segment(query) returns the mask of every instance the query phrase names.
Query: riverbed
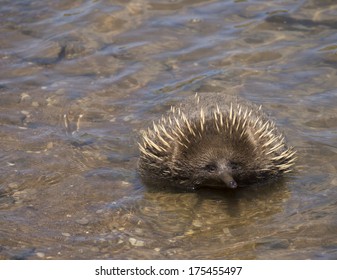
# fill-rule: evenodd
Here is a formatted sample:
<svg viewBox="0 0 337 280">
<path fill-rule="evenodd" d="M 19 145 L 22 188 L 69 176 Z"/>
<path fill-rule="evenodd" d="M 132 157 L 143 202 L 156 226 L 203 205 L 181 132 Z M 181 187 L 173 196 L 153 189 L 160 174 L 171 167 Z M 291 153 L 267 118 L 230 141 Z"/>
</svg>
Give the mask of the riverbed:
<svg viewBox="0 0 337 280">
<path fill-rule="evenodd" d="M 337 19 L 337 5 L 332 1 L 305 0 L 295 1 L 139 0 L 16 1 L 2 0 L 0 11 L 0 259 L 337 259 L 337 253 Z M 240 96 L 261 105 L 284 133 L 289 144 L 295 147 L 298 158 L 295 170 L 280 181 L 231 191 L 207 190 L 183 192 L 164 188 L 148 189 L 138 178 L 136 169 L 138 156 L 137 142 L 140 131 L 172 106 L 197 92 L 225 92 Z"/>
</svg>

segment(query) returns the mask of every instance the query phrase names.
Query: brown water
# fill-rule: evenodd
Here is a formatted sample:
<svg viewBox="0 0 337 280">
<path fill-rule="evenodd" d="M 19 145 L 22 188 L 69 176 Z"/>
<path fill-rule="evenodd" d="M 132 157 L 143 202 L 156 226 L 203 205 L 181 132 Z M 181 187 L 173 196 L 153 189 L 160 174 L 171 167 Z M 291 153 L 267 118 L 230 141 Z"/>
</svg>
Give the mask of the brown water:
<svg viewBox="0 0 337 280">
<path fill-rule="evenodd" d="M 328 0 L 276 1 L 231 1 L 151 0 L 109 1 L 97 0 L 17 1 L 1 0 L 0 5 L 0 144 L 0 259 L 288 259 L 337 259 L 337 2 Z M 232 192 L 206 191 L 183 193 L 163 189 L 151 190 L 142 185 L 136 175 L 138 131 L 152 120 L 158 118 L 172 104 L 197 91 L 225 91 L 237 94 L 259 104 L 273 117 L 298 151 L 299 158 L 296 172 L 279 182 L 262 187 L 254 186 Z"/>
</svg>

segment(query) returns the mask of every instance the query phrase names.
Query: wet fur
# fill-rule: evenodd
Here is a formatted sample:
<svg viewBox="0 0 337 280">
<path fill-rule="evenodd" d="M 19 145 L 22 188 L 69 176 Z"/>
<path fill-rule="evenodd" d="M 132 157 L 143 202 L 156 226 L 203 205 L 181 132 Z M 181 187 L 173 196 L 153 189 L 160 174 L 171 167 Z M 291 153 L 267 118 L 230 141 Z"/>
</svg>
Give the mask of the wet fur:
<svg viewBox="0 0 337 280">
<path fill-rule="evenodd" d="M 197 188 L 203 186 L 225 187 L 227 182 L 226 176 L 240 185 L 257 182 L 289 172 L 295 161 L 295 150 L 291 147 L 287 147 L 284 138 L 275 125 L 259 107 L 243 99 L 227 95 L 223 93 L 204 93 L 187 98 L 180 106 L 174 107 L 158 121 L 154 123 L 147 131 L 143 131 L 141 139 L 139 143 L 140 155 L 138 166 L 139 173 L 144 181 L 149 184 L 171 185 L 186 188 Z"/>
</svg>

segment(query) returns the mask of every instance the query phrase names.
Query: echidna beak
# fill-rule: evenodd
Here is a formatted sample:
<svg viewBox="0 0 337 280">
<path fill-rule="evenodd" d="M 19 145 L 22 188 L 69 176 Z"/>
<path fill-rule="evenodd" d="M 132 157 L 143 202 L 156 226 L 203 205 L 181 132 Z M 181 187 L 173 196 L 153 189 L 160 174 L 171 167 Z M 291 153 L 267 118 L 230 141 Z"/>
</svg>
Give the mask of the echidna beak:
<svg viewBox="0 0 337 280">
<path fill-rule="evenodd" d="M 225 183 L 226 187 L 233 189 L 238 187 L 236 186 L 238 186 L 236 182 L 233 178 L 229 173 L 228 171 L 223 171 L 221 175 L 220 176 L 222 181 Z"/>
</svg>

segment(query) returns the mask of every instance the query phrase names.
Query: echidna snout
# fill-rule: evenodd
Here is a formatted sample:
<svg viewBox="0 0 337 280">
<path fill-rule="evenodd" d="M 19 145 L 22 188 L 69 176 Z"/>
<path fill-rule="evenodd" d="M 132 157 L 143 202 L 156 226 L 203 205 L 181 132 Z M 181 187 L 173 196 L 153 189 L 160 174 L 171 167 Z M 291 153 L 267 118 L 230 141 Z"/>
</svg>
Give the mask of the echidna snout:
<svg viewBox="0 0 337 280">
<path fill-rule="evenodd" d="M 140 156 L 138 167 L 140 175 L 147 184 L 166 185 L 190 188 L 205 186 L 235 188 L 240 185 L 254 183 L 289 172 L 295 161 L 295 152 L 292 147 L 288 148 L 283 137 L 274 124 L 259 107 L 245 100 L 219 93 L 204 93 L 193 97 L 188 97 L 185 103 L 173 108 L 158 121 L 142 133 L 141 140 L 139 144 Z"/>
<path fill-rule="evenodd" d="M 234 174 L 232 173 L 234 173 L 230 165 L 231 164 L 222 164 L 217 162 L 213 162 L 205 165 L 206 174 L 202 174 L 198 173 L 204 177 L 199 179 L 200 183 L 203 183 L 203 185 L 214 186 L 224 186 L 230 188 L 236 188 L 238 185 L 234 178 L 233 179 Z"/>
</svg>

